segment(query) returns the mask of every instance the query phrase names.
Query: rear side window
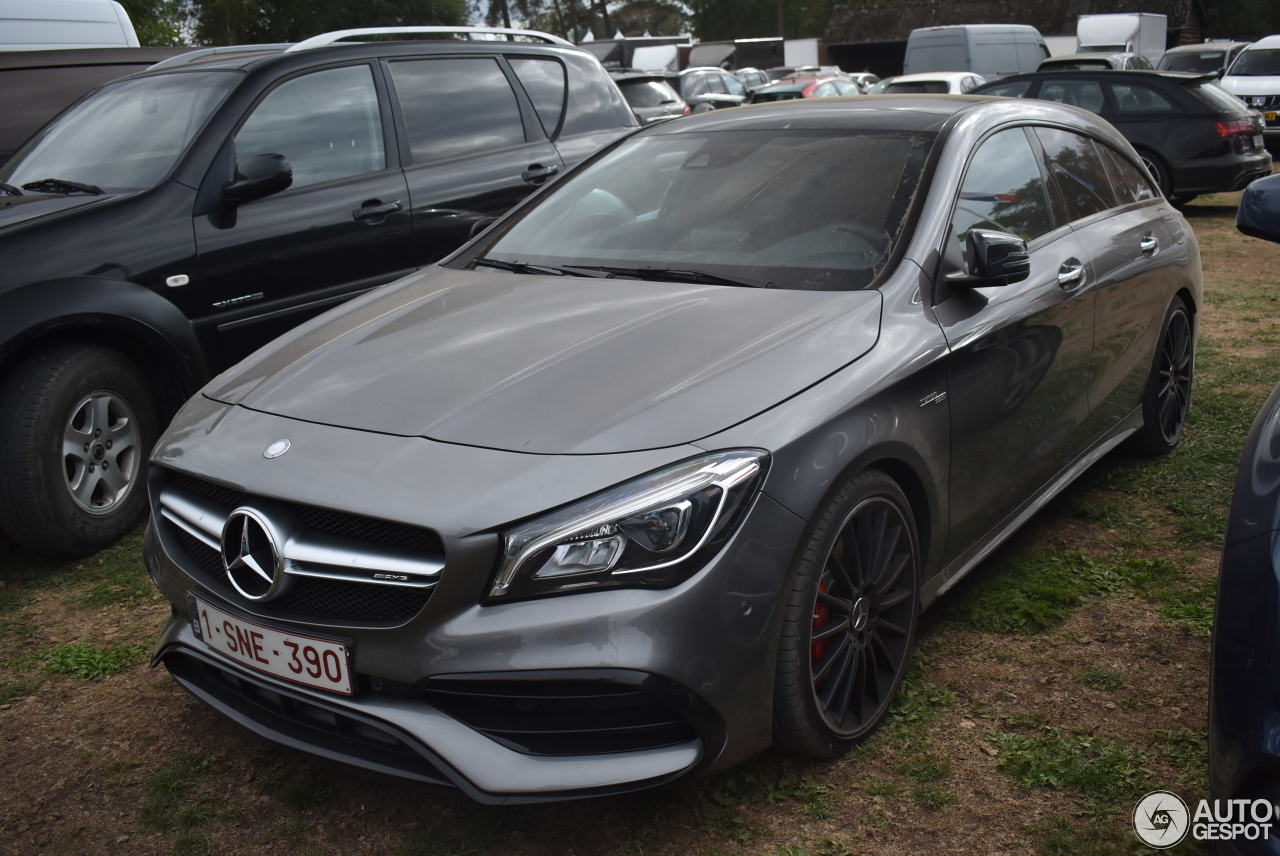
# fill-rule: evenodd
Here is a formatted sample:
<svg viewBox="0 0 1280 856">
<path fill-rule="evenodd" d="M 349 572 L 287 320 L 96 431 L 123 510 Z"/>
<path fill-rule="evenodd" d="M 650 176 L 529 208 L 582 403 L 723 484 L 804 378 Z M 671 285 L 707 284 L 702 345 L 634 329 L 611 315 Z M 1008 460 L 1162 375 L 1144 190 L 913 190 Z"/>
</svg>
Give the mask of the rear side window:
<svg viewBox="0 0 1280 856">
<path fill-rule="evenodd" d="M 286 81 L 275 88 L 257 106 L 236 135 L 234 142 L 237 159 L 259 154 L 278 153 L 287 157 L 293 171 L 292 188 L 383 170 L 386 166 L 384 142 L 377 96 L 369 66 L 357 65 L 314 72 Z"/>
<path fill-rule="evenodd" d="M 679 97 L 669 85 L 662 81 L 637 79 L 638 80 L 624 81 L 619 84 L 624 96 L 633 107 L 642 108 L 656 107 L 679 102 Z"/>
<path fill-rule="evenodd" d="M 1121 205 L 1133 202 L 1156 198 L 1158 194 L 1146 176 L 1127 158 L 1105 145 L 1095 144 L 1106 165 L 1117 200 Z"/>
<path fill-rule="evenodd" d="M 1089 80 L 1050 80 L 1042 83 L 1037 98 L 1067 104 L 1097 113 L 1102 111 L 1104 103 L 1102 88 L 1097 82 Z"/>
<path fill-rule="evenodd" d="M 719 75 L 726 91 L 730 94 L 744 96 L 746 95 L 746 89 L 742 83 L 737 78 L 730 74 L 724 73 Z"/>
<path fill-rule="evenodd" d="M 996 84 L 986 88 L 979 94 L 992 96 L 996 96 L 1020 98 L 1025 96 L 1031 85 L 1031 81 L 1027 80 L 1022 80 Z"/>
<path fill-rule="evenodd" d="M 1151 87 L 1135 83 L 1111 83 L 1110 86 L 1117 113 L 1159 113 L 1174 112 L 1175 105 L 1165 96 Z"/>
<path fill-rule="evenodd" d="M 1054 225 L 1047 191 L 1041 171 L 1024 129 L 1019 127 L 998 132 L 982 143 L 974 155 L 966 173 L 959 195 L 952 224 L 952 246 L 948 251 L 954 259 L 956 247 L 963 254 L 966 234 L 972 228 L 994 229 L 1030 240 L 1050 231 Z"/>
<path fill-rule="evenodd" d="M 1070 220 L 1077 220 L 1108 209 L 1117 205 L 1111 189 L 1109 177 L 1101 158 L 1090 138 L 1067 131 L 1039 127 L 1035 131 L 1044 149 L 1049 171 L 1065 202 Z"/>
<path fill-rule="evenodd" d="M 549 137 L 555 134 L 563 111 L 566 89 L 565 68 L 557 61 L 547 58 L 511 57 L 509 62 L 533 104 L 545 131 Z"/>
<path fill-rule="evenodd" d="M 1187 88 L 1192 95 L 1215 111 L 1233 116 L 1245 116 L 1249 114 L 1249 110 L 1241 100 L 1228 93 L 1216 84 L 1207 83 L 1191 86 Z"/>
<path fill-rule="evenodd" d="M 393 61 L 390 66 L 407 133 L 413 164 L 523 143 L 525 139 L 521 116 L 514 92 L 496 60 L 489 58 Z"/>
<path fill-rule="evenodd" d="M 615 85 L 594 58 L 580 53 L 565 51 L 559 55 L 566 64 L 568 73 L 568 94 L 563 122 L 560 137 L 603 131 L 613 131 L 636 126 L 637 120 Z"/>
</svg>

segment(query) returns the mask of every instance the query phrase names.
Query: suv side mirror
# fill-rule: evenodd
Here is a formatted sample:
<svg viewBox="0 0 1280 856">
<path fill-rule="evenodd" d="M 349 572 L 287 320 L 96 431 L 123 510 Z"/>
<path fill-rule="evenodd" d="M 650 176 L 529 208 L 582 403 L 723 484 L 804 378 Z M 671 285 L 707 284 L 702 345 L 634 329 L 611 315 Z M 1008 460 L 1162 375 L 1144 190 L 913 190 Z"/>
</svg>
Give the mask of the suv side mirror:
<svg viewBox="0 0 1280 856">
<path fill-rule="evenodd" d="M 1030 261 L 1025 240 L 1014 235 L 993 230 L 975 228 L 966 233 L 968 264 L 967 275 L 955 280 L 956 284 L 978 287 L 1002 286 L 1026 280 L 1030 272 Z"/>
<path fill-rule="evenodd" d="M 261 154 L 245 158 L 236 163 L 235 180 L 223 186 L 222 195 L 224 200 L 233 204 L 240 204 L 276 193 L 285 189 L 291 185 L 293 178 L 292 169 L 287 159 L 281 154 Z"/>
<path fill-rule="evenodd" d="M 1237 212 L 1237 229 L 1244 234 L 1253 237 L 1280 243 L 1280 175 L 1274 175 L 1253 181 L 1246 187 Z"/>
</svg>

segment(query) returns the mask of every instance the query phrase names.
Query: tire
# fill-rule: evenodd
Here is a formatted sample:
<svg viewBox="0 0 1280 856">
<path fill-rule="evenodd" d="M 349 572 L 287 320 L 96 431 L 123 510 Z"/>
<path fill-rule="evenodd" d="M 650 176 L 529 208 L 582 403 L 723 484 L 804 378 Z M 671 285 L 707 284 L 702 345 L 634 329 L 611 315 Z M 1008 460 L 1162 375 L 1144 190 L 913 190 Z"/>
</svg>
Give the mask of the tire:
<svg viewBox="0 0 1280 856">
<path fill-rule="evenodd" d="M 1172 189 L 1169 171 L 1160 157 L 1144 149 L 1139 149 L 1137 152 L 1143 164 L 1152 175 L 1162 195 L 1168 198 L 1172 199 Z"/>
<path fill-rule="evenodd" d="M 1171 204 L 1180 211 L 1184 210 L 1188 204 L 1199 196 L 1199 194 L 1177 194 L 1169 198 Z"/>
<path fill-rule="evenodd" d="M 890 709 L 905 672 L 915 638 L 919 604 L 920 548 L 911 508 L 900 487 L 884 472 L 870 469 L 849 479 L 831 498 L 817 518 L 788 578 L 784 593 L 783 622 L 778 646 L 774 698 L 774 738 L 780 747 L 808 757 L 831 758 L 842 755 L 875 730 Z M 842 561 L 856 555 L 857 563 Z M 892 542 L 887 549 L 876 545 Z"/>
<path fill-rule="evenodd" d="M 1143 425 L 1131 438 L 1128 445 L 1135 454 L 1152 457 L 1168 454 L 1177 447 L 1183 435 L 1190 407 L 1194 359 L 1193 325 L 1188 305 L 1180 298 L 1176 298 L 1166 312 L 1148 380 L 1144 388 L 1142 403 Z"/>
<path fill-rule="evenodd" d="M 118 352 L 104 347 L 68 345 L 37 352 L 15 366 L 0 383 L 0 447 L 5 450 L 0 460 L 0 525 L 21 548 L 48 555 L 84 556 L 114 543 L 138 522 L 146 508 L 145 463 L 158 432 L 156 399 L 135 364 Z"/>
</svg>

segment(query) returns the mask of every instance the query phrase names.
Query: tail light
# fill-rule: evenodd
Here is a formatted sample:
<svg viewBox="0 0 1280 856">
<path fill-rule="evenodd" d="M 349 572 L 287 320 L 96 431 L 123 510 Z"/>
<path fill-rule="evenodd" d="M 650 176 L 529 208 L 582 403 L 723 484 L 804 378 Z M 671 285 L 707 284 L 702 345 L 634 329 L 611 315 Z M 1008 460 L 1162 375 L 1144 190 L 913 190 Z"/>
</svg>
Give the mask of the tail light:
<svg viewBox="0 0 1280 856">
<path fill-rule="evenodd" d="M 1214 123 L 1216 131 L 1219 137 L 1224 139 L 1235 136 L 1252 134 L 1254 130 L 1252 123 L 1249 119 L 1240 118 L 1223 121 L 1217 121 Z"/>
<path fill-rule="evenodd" d="M 691 114 L 692 110 L 690 106 L 686 104 L 683 110 L 683 115 L 687 116 Z"/>
</svg>

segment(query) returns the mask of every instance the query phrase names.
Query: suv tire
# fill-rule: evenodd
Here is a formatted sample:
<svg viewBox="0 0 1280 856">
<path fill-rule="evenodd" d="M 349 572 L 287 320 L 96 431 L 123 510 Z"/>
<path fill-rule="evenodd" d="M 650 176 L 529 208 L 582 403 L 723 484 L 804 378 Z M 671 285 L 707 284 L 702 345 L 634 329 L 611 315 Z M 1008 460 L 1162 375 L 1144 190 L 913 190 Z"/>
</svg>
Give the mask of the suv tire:
<svg viewBox="0 0 1280 856">
<path fill-rule="evenodd" d="M 0 525 L 19 546 L 42 554 L 83 556 L 104 548 L 126 534 L 142 516 L 146 506 L 145 463 L 158 432 L 156 399 L 136 365 L 119 352 L 104 347 L 69 345 L 39 351 L 14 366 L 0 384 L 0 449 Z"/>
</svg>

